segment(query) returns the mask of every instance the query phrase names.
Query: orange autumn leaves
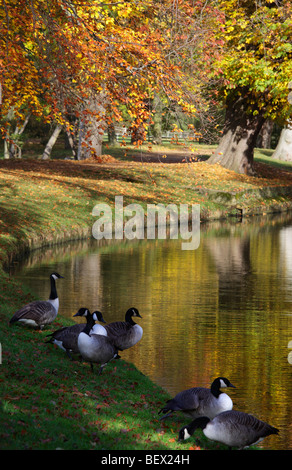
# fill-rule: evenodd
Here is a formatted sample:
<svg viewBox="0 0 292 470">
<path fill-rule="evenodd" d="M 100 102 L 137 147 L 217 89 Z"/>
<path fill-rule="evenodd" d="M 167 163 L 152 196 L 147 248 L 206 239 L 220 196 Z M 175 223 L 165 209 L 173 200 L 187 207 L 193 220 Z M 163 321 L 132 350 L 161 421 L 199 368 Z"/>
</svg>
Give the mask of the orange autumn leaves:
<svg viewBox="0 0 292 470">
<path fill-rule="evenodd" d="M 73 132 L 75 119 L 81 119 L 87 128 L 85 132 L 90 132 L 91 121 L 98 121 L 101 134 L 113 120 L 118 121 L 124 117 L 121 105 L 126 106 L 133 132 L 149 120 L 150 112 L 147 102 L 154 92 L 162 88 L 174 100 L 183 104 L 183 97 L 176 80 L 180 69 L 169 60 L 169 47 L 165 30 L 172 14 L 172 2 L 161 2 L 145 1 L 105 3 L 98 0 L 90 2 L 83 0 L 68 2 L 64 0 L 56 0 L 48 2 L 19 0 L 4 0 L 5 8 L 0 10 L 0 49 L 2 116 L 0 129 L 3 135 L 7 135 L 12 121 L 21 124 L 30 113 L 34 114 L 44 120 L 64 125 L 69 132 Z M 184 9 L 183 3 L 180 8 Z"/>
</svg>

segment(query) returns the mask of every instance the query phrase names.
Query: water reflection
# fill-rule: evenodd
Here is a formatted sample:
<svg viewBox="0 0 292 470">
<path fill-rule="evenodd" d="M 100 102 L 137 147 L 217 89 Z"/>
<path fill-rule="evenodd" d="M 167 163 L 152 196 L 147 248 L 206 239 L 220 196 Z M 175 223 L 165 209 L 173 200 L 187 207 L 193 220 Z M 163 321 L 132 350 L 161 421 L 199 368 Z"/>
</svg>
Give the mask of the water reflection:
<svg viewBox="0 0 292 470">
<path fill-rule="evenodd" d="M 201 227 L 199 249 L 192 251 L 182 251 L 180 240 L 99 242 L 92 240 L 63 245 L 42 251 L 33 252 L 24 263 L 16 268 L 16 276 L 32 288 L 38 298 L 46 298 L 48 294 L 47 274 L 52 268 L 67 278 L 58 287 L 61 315 L 70 317 L 82 306 L 100 310 L 108 322 L 122 319 L 128 307 L 136 306 L 144 319 L 138 321 L 144 329 L 144 336 L 139 345 L 122 353 L 123 358 L 136 364 L 141 371 L 174 395 L 179 391 L 196 385 L 209 386 L 214 377 L 221 375 L 228 377 L 238 388 L 229 391 L 235 407 L 267 421 L 280 429 L 280 437 L 272 436 L 263 441 L 264 448 L 292 449 L 291 364 L 287 358 L 287 345 L 292 337 L 292 290 L 292 215 L 245 219 L 241 222 L 208 224 Z"/>
</svg>

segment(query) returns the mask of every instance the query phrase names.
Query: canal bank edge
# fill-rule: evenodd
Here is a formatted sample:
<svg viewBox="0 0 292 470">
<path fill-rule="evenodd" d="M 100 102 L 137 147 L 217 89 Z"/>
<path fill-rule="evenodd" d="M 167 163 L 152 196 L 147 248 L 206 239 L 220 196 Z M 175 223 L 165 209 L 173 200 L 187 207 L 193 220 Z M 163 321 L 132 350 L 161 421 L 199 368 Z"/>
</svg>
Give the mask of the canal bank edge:
<svg viewBox="0 0 292 470">
<path fill-rule="evenodd" d="M 203 195 L 218 205 L 218 209 L 210 209 L 202 206 L 200 212 L 200 223 L 219 220 L 227 220 L 235 217 L 239 219 L 246 217 L 257 216 L 269 214 L 283 213 L 292 210 L 292 186 L 283 186 L 265 187 L 258 189 L 249 189 L 237 192 L 233 191 L 224 191 L 207 188 L 187 187 Z M 54 232 L 45 232 L 36 233 L 32 236 L 19 239 L 15 242 L 0 260 L 3 268 L 7 270 L 10 264 L 29 254 L 31 251 L 59 244 L 92 238 L 92 226 L 94 222 L 94 217 L 92 217 L 92 225 L 85 225 L 69 230 L 67 228 L 54 230 Z M 145 216 L 145 229 L 147 226 L 147 219 Z"/>
</svg>

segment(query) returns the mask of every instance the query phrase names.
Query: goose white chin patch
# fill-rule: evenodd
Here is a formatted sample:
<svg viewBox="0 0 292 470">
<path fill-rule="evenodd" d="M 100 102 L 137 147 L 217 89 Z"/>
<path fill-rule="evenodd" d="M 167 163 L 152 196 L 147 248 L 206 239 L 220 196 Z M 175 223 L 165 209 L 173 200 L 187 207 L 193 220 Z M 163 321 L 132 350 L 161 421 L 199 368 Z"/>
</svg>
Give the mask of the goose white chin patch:
<svg viewBox="0 0 292 470">
<path fill-rule="evenodd" d="M 184 430 L 184 440 L 189 439 L 191 437 L 186 427 Z"/>
</svg>

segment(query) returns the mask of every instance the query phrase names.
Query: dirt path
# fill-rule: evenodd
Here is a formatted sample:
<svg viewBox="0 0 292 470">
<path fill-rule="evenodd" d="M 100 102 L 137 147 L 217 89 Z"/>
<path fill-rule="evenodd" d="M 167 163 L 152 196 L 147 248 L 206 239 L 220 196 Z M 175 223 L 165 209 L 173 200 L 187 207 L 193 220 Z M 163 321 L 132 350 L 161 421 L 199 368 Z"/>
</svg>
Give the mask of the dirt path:
<svg viewBox="0 0 292 470">
<path fill-rule="evenodd" d="M 195 162 L 204 161 L 208 159 L 210 155 L 204 154 L 206 155 L 193 155 L 189 153 L 191 152 L 186 152 L 182 151 L 181 153 L 177 153 L 167 152 L 167 154 L 160 152 L 148 152 L 150 153 L 141 152 L 141 155 L 133 155 L 133 160 L 138 161 L 150 163 L 180 163 Z"/>
</svg>

